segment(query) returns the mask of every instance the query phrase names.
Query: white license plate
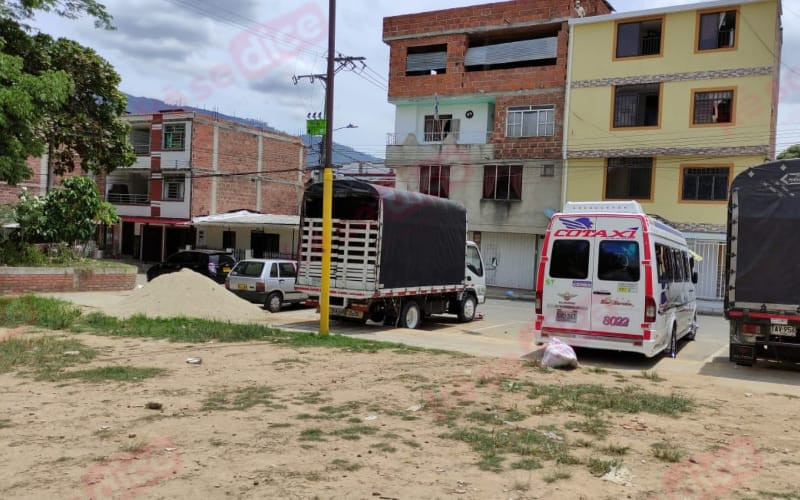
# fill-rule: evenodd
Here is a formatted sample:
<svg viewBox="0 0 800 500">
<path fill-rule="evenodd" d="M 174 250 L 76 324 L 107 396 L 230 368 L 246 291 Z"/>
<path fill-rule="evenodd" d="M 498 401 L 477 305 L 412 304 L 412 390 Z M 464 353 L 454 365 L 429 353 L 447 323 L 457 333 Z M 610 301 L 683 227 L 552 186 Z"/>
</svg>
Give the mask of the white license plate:
<svg viewBox="0 0 800 500">
<path fill-rule="evenodd" d="M 578 310 L 565 310 L 557 309 L 556 314 L 556 321 L 560 322 L 564 322 L 577 323 L 577 316 Z"/>
<path fill-rule="evenodd" d="M 796 330 L 795 326 L 791 325 L 786 325 L 773 324 L 771 327 L 771 332 L 773 335 L 786 336 L 796 336 Z"/>
</svg>

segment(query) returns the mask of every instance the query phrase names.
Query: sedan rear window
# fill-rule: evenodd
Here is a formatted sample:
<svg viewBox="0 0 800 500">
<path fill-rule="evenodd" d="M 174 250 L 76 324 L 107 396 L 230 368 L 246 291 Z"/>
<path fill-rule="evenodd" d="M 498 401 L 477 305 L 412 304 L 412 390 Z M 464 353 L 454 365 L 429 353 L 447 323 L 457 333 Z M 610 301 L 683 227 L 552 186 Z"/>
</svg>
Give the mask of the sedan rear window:
<svg viewBox="0 0 800 500">
<path fill-rule="evenodd" d="M 286 278 L 291 276 L 292 278 L 296 277 L 296 272 L 294 264 L 286 262 L 286 263 L 279 263 L 280 271 L 280 277 Z"/>
<path fill-rule="evenodd" d="M 550 260 L 550 277 L 555 278 L 578 279 L 586 279 L 588 275 L 589 261 L 589 241 L 585 240 L 556 240 L 553 244 Z"/>
<path fill-rule="evenodd" d="M 232 274 L 240 276 L 253 277 L 260 277 L 264 266 L 263 262 L 243 261 L 238 263 L 231 273 Z"/>
</svg>

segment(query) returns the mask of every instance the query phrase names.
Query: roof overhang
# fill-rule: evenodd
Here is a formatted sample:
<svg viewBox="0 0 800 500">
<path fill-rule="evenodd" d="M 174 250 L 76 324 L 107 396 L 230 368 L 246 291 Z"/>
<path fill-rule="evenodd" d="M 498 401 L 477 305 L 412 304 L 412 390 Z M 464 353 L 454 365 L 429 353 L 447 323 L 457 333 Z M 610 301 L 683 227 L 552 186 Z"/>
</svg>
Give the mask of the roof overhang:
<svg viewBox="0 0 800 500">
<path fill-rule="evenodd" d="M 572 18 L 568 21 L 570 25 L 586 24 L 597 23 L 629 18 L 634 18 L 689 11 L 718 8 L 765 2 L 766 0 L 716 0 L 707 2 L 683 4 L 666 7 L 622 12 L 617 12 L 610 14 L 580 18 Z"/>
</svg>

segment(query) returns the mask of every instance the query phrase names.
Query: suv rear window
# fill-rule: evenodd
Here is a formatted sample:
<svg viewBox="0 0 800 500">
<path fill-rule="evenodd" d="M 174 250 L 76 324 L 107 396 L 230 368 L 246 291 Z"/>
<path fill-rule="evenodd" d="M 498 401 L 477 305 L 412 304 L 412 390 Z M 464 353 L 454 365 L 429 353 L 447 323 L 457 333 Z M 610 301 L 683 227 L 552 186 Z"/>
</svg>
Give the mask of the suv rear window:
<svg viewBox="0 0 800 500">
<path fill-rule="evenodd" d="M 264 266 L 264 262 L 244 261 L 237 264 L 233 270 L 231 274 L 242 276 L 251 277 L 260 277 Z"/>
<path fill-rule="evenodd" d="M 550 277 L 556 278 L 577 279 L 586 279 L 588 275 L 589 261 L 589 241 L 585 240 L 556 240 L 553 244 L 550 260 Z"/>
<path fill-rule="evenodd" d="M 639 282 L 640 273 L 639 244 L 634 241 L 624 241 L 610 240 L 600 242 L 599 249 L 597 278 L 601 280 L 614 281 Z"/>
</svg>

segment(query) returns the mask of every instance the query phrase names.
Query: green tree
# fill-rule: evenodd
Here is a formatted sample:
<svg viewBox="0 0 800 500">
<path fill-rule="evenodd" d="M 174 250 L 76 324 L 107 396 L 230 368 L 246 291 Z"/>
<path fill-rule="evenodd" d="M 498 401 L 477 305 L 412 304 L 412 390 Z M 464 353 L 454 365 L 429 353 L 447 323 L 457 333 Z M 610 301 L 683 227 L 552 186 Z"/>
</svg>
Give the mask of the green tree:
<svg viewBox="0 0 800 500">
<path fill-rule="evenodd" d="M 777 157 L 777 159 L 785 159 L 800 158 L 800 144 L 796 144 L 789 147 L 780 153 Z"/>
<path fill-rule="evenodd" d="M 73 176 L 62 180 L 61 188 L 51 190 L 43 197 L 33 196 L 24 190 L 15 211 L 15 220 L 19 223 L 21 239 L 27 243 L 46 242 L 83 243 L 93 238 L 98 224 L 112 225 L 120 222 L 113 206 L 101 199 L 93 180 L 84 176 Z"/>
<path fill-rule="evenodd" d="M 95 26 L 99 28 L 113 29 L 112 19 L 103 5 L 93 0 L 0 0 L 0 18 L 7 18 L 18 22 L 22 22 L 33 17 L 35 11 L 53 12 L 65 18 L 74 19 L 82 15 L 88 15 L 95 18 Z"/>
<path fill-rule="evenodd" d="M 6 141 L 17 143 L 17 148 L 0 148 L 0 180 L 15 184 L 33 174 L 25 165 L 25 159 L 30 156 L 41 156 L 47 149 L 50 163 L 49 173 L 63 174 L 72 171 L 79 165 L 83 171 L 98 174 L 112 171 L 117 167 L 130 165 L 136 160 L 129 142 L 129 124 L 122 119 L 127 103 L 125 97 L 118 89 L 120 78 L 113 66 L 91 49 L 67 39 L 55 39 L 45 34 L 31 35 L 19 21 L 29 18 L 35 9 L 53 11 L 68 18 L 83 13 L 92 14 L 101 26 L 110 27 L 110 18 L 102 5 L 90 0 L 0 0 L 0 52 L 23 62 L 22 68 L 17 68 L 20 77 L 41 77 L 55 74 L 67 77 L 70 86 L 66 98 L 58 88 L 41 87 L 27 97 L 28 102 L 44 96 L 60 97 L 57 103 L 49 107 L 33 106 L 33 111 L 22 112 L 26 127 L 17 132 L 18 128 L 4 123 L 6 117 L 0 114 L 0 146 Z M 26 88 L 15 88 L 15 83 L 0 77 L 0 92 L 25 93 Z M 16 116 L 0 108 L 0 113 Z M 16 95 L 6 99 L 11 103 Z"/>
</svg>

